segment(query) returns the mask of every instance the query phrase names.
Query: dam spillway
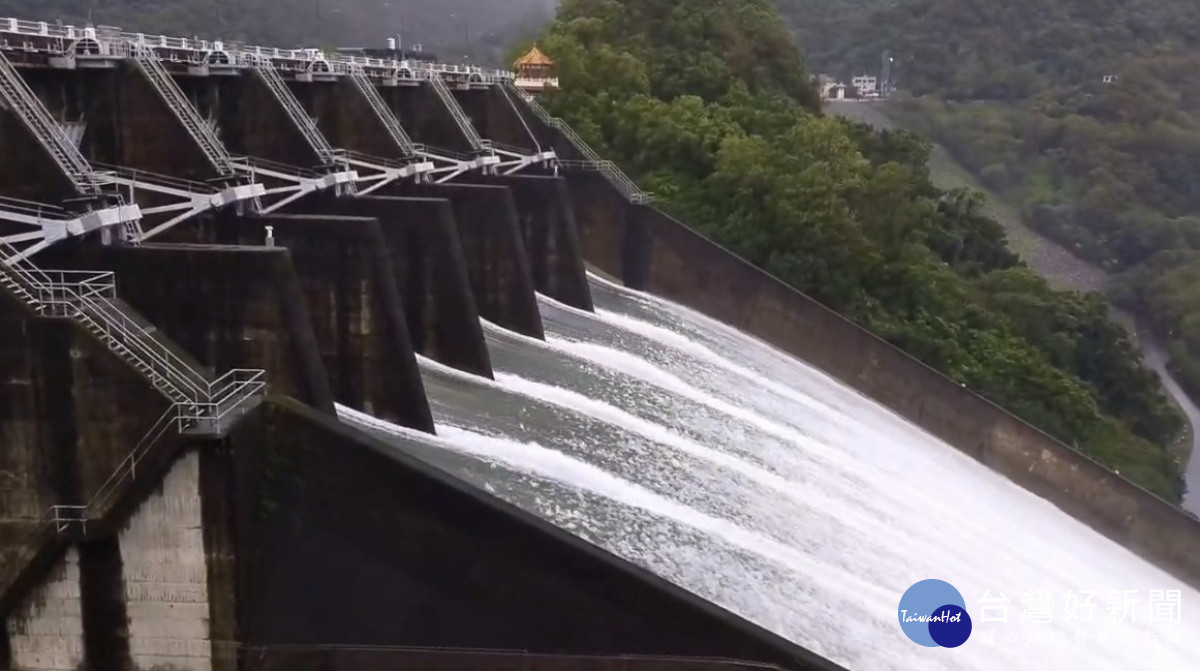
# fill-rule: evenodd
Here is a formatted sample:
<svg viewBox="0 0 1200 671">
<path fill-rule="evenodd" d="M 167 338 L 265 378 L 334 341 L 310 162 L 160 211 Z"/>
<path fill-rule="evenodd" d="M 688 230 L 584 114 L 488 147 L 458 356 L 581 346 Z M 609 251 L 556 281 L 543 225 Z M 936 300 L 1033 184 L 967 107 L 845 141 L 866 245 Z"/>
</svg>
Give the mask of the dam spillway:
<svg viewBox="0 0 1200 671">
<path fill-rule="evenodd" d="M 922 492 L 922 467 L 945 477 L 945 495 L 976 498 L 982 486 L 1047 518 L 1037 523 L 1107 557 L 1116 574 L 1177 595 L 1200 585 L 1200 534 L 1195 521 L 739 260 L 654 207 L 651 198 L 513 84 L 511 72 L 374 59 L 0 19 L 0 169 L 2 452 L 0 456 L 0 666 L 7 668 L 289 668 L 319 662 L 332 669 L 499 667 L 517 657 L 539 669 L 807 669 L 924 667 L 919 648 L 895 649 L 897 581 L 928 577 L 858 557 L 957 542 L 954 530 L 878 525 L 889 501 L 900 511 Z M 649 294 L 692 307 L 780 348 L 755 361 L 738 358 L 745 337 L 691 322 Z M 989 585 L 971 548 L 946 559 L 962 589 Z M 977 520 L 953 518 L 967 540 L 998 532 L 994 511 Z M 585 265 L 645 294 L 635 301 L 586 275 Z M 894 445 L 895 458 L 869 458 L 871 441 Z M 491 458 L 506 475 L 490 482 L 479 468 Z M 1177 645 L 1158 654 L 1164 669 L 1181 656 Z M 660 464 L 637 450 L 674 455 Z M 774 593 L 764 579 L 787 574 Z M 553 497 L 530 496 L 530 480 Z"/>
<path fill-rule="evenodd" d="M 540 342 L 488 327 L 496 382 L 484 382 L 427 360 L 423 364 L 440 437 L 430 440 L 343 407 L 342 416 L 486 489 L 852 669 L 1185 669 L 1196 656 L 1194 626 L 1187 617 L 1160 617 L 1149 601 L 1151 593 L 1180 588 L 1183 604 L 1199 595 L 1051 506 L 817 371 L 751 338 L 685 309 L 593 279 L 596 315 L 541 298 L 548 339 Z M 963 591 L 971 614 L 983 613 L 999 595 L 1010 601 L 975 625 L 974 638 L 951 655 L 933 656 L 894 628 L 896 593 L 919 578 L 937 574 Z M 1064 596 L 1092 593 L 1098 612 L 1090 621 L 1064 619 Z M 1119 620 L 1109 612 L 1111 591 L 1137 590 L 1138 602 Z M 1050 594 L 1044 622 L 1029 594 Z"/>
</svg>

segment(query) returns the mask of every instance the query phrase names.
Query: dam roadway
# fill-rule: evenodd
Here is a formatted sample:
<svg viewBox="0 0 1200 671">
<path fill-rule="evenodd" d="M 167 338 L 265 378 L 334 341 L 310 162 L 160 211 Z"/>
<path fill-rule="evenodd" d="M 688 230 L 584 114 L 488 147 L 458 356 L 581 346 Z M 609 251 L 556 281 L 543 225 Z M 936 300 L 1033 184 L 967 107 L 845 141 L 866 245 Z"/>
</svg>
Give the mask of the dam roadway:
<svg viewBox="0 0 1200 671">
<path fill-rule="evenodd" d="M 843 669 L 777 633 L 737 615 L 338 419 L 344 407 L 420 434 L 435 432 L 435 415 L 421 370 L 426 360 L 484 381 L 496 377 L 483 323 L 538 342 L 547 339 L 538 294 L 575 310 L 595 311 L 586 268 L 736 327 L 818 368 L 1040 497 L 1192 588 L 1200 584 L 1200 531 L 1193 520 L 732 255 L 655 208 L 648 195 L 512 83 L 512 73 L 432 64 L 321 56 L 316 53 L 0 19 L 0 250 L 0 418 L 5 444 L 0 463 L 0 663 L 2 668 L 231 669 L 252 663 L 283 669 L 318 661 L 330 668 L 479 668 L 479 655 L 505 669 L 496 649 L 525 651 L 521 669 Z"/>
</svg>

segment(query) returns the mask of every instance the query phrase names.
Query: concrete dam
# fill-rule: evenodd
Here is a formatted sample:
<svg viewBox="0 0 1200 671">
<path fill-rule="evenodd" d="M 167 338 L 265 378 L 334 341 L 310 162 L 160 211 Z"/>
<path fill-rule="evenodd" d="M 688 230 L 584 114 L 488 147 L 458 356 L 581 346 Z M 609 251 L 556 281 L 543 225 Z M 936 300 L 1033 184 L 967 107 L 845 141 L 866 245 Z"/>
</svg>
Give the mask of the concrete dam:
<svg viewBox="0 0 1200 671">
<path fill-rule="evenodd" d="M 954 583 L 984 589 L 1029 580 L 1050 540 L 1064 543 L 1055 581 L 1113 575 L 1194 596 L 1200 585 L 1200 530 L 1196 521 L 735 257 L 656 208 L 653 199 L 514 84 L 512 73 L 471 67 L 345 56 L 0 19 L 0 618 L 0 669 L 430 669 L 613 670 L 1067 668 L 1082 648 L 1034 658 L 967 646 L 940 656 L 905 640 L 893 618 L 903 587 L 954 564 Z M 1089 652 L 1087 668 L 1179 668 L 1198 651 L 1183 642 Z M 1005 528 L 1016 545 L 984 570 L 976 553 L 908 560 L 936 545 L 972 547 Z M 917 532 L 920 489 L 955 497 L 965 518 Z M 867 503 L 913 476 L 889 509 Z M 1003 511 L 1037 524 L 1008 530 Z"/>
</svg>

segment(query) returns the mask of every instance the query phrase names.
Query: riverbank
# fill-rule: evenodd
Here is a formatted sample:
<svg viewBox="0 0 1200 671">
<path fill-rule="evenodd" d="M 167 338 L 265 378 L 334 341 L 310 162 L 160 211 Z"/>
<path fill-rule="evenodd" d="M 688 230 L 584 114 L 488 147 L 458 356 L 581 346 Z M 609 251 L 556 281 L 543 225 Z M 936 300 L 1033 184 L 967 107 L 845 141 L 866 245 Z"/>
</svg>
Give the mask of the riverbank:
<svg viewBox="0 0 1200 671">
<path fill-rule="evenodd" d="M 940 145 L 933 144 L 929 159 L 930 176 L 935 185 L 944 189 L 963 187 L 983 193 L 986 197 L 985 212 L 996 220 L 1006 231 L 1011 249 L 1020 256 L 1054 288 L 1062 290 L 1108 292 L 1111 280 L 1105 271 L 1073 255 L 1063 247 L 1027 227 L 1018 210 L 998 197 L 980 183 Z M 1200 410 L 1167 371 L 1165 352 L 1144 329 L 1140 329 L 1132 315 L 1113 306 L 1112 317 L 1126 327 L 1142 354 L 1144 364 L 1158 374 L 1172 403 L 1188 420 L 1184 433 L 1171 447 L 1184 467 L 1186 482 L 1197 484 L 1184 495 L 1183 508 L 1195 514 L 1200 514 L 1200 458 L 1192 459 L 1193 455 L 1200 454 Z M 876 128 L 889 129 L 899 127 L 886 113 L 886 102 L 827 101 L 823 107 L 826 113 L 865 123 Z"/>
</svg>

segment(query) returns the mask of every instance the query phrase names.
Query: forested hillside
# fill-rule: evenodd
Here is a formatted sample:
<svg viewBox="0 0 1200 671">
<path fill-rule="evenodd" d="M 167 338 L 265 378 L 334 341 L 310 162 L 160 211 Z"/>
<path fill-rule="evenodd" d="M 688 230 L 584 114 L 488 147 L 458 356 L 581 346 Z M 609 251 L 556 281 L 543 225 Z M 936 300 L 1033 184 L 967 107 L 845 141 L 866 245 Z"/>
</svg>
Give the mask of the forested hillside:
<svg viewBox="0 0 1200 671">
<path fill-rule="evenodd" d="M 1072 87 L 1122 70 L 1132 56 L 1194 50 L 1200 42 L 1200 4 L 1186 0 L 1018 0 L 1007 2 L 984 2 L 970 0 L 776 0 L 819 69 L 843 76 L 866 68 L 876 73 L 882 50 L 891 50 L 904 88 L 916 95 L 935 93 L 951 99 L 975 100 L 1020 99 L 1052 87 Z"/>
<path fill-rule="evenodd" d="M 965 192 L 941 193 L 930 184 L 927 171 L 928 146 L 909 133 L 883 133 L 822 116 L 801 53 L 769 0 L 568 0 L 538 41 L 559 63 L 564 89 L 547 97 L 547 105 L 662 199 L 663 207 L 789 283 L 850 316 L 935 367 L 1175 503 L 1183 491 L 1178 463 L 1164 446 L 1181 430 L 1182 420 L 1167 403 L 1156 377 L 1142 368 L 1123 330 L 1108 320 L 1104 303 L 1096 297 L 1054 293 L 1007 250 L 1002 228 L 980 213 L 978 199 Z M 452 55 L 469 41 L 492 56 L 541 20 L 546 0 L 133 0 L 0 0 L 0 15 L 81 22 L 90 6 L 93 21 L 142 31 L 224 36 L 285 45 L 378 44 L 402 25 L 406 39 Z M 824 7 L 826 25 L 809 15 L 808 29 L 848 36 L 833 30 L 845 18 L 815 0 L 779 0 Z M 846 4 L 875 5 L 874 0 L 845 0 Z"/>
<path fill-rule="evenodd" d="M 870 0 L 779 0 L 822 67 L 841 74 L 868 68 L 875 72 L 882 48 L 892 51 L 901 88 L 917 97 L 892 106 L 894 116 L 942 144 L 994 191 L 1021 207 L 1029 225 L 1088 260 L 1119 274 L 1114 300 L 1145 318 L 1169 346 L 1172 367 L 1193 397 L 1200 398 L 1200 282 L 1200 162 L 1200 4 L 1179 0 L 1137 0 L 1119 3 L 1084 0 L 979 3 L 950 0 L 904 0 L 886 5 Z"/>
<path fill-rule="evenodd" d="M 551 16 L 556 0 L 323 0 L 0 0 L 0 15 L 84 25 L 90 15 L 93 23 L 119 26 L 128 30 L 179 35 L 218 36 L 283 46 L 382 46 L 386 38 L 400 31 L 406 43 L 422 43 L 423 47 L 458 63 L 467 55 L 472 62 L 496 63 L 506 47 L 522 35 L 536 31 Z"/>
<path fill-rule="evenodd" d="M 558 61 L 564 89 L 546 96 L 546 104 L 662 200 L 661 206 L 787 282 L 848 315 L 929 363 L 1172 501 L 1180 500 L 1179 466 L 1163 446 L 1181 429 L 1181 418 L 1167 405 L 1156 377 L 1144 369 L 1122 329 L 1107 319 L 1103 298 L 1053 292 L 1007 250 L 1002 228 L 979 212 L 979 201 L 967 192 L 941 193 L 930 184 L 926 164 L 929 146 L 908 133 L 873 134 L 866 127 L 819 115 L 803 58 L 769 0 L 695 3 L 684 0 L 568 0 L 538 43 Z"/>
</svg>

